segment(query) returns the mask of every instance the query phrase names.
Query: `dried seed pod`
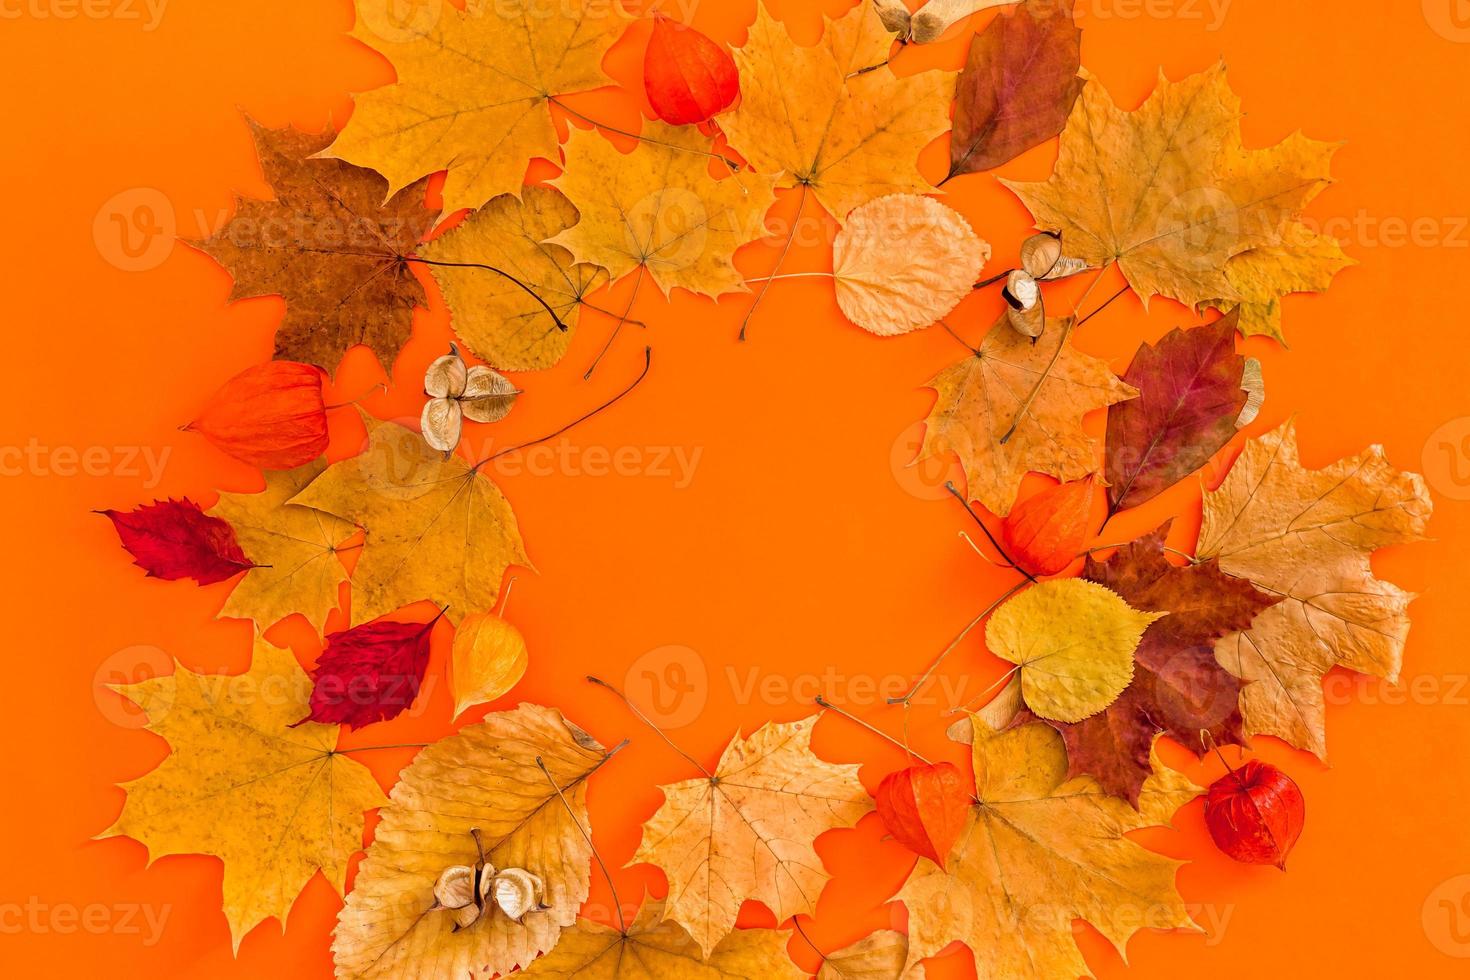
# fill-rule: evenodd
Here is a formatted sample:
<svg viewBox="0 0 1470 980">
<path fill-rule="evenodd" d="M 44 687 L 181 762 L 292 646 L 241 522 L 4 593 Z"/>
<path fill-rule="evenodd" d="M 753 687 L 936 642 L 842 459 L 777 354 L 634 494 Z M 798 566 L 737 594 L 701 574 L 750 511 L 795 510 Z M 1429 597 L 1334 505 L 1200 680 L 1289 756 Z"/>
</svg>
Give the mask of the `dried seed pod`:
<svg viewBox="0 0 1470 980">
<path fill-rule="evenodd" d="M 452 398 L 433 398 L 425 405 L 421 417 L 421 430 L 424 438 L 431 448 L 448 453 L 453 451 L 457 446 L 461 437 L 463 413 L 459 402 Z"/>
<path fill-rule="evenodd" d="M 544 886 L 541 878 L 523 869 L 507 868 L 492 876 L 487 876 L 482 882 L 482 890 L 486 904 L 492 901 L 503 913 L 518 923 L 530 912 L 546 909 L 543 903 Z"/>
<path fill-rule="evenodd" d="M 984 9 L 1014 2 L 1014 0 L 931 0 L 911 16 L 911 39 L 918 43 L 929 43 L 938 39 L 952 26 L 960 20 Z"/>
<path fill-rule="evenodd" d="M 476 366 L 469 370 L 459 403 L 465 417 L 475 422 L 488 423 L 499 421 L 509 413 L 519 392 L 508 379 L 488 367 Z"/>
<path fill-rule="evenodd" d="M 1240 387 L 1247 393 L 1247 400 L 1236 420 L 1236 428 L 1242 428 L 1255 420 L 1265 399 L 1265 389 L 1261 362 L 1254 358 L 1246 358 Z"/>
<path fill-rule="evenodd" d="M 1043 281 L 1065 278 L 1085 270 L 1087 266 L 1085 260 L 1064 255 L 1060 237 L 1050 232 L 1042 232 L 1031 236 L 1024 242 L 1020 250 L 1021 266 L 1033 278 Z"/>
<path fill-rule="evenodd" d="M 1010 273 L 1002 294 L 1008 305 L 1007 315 L 1009 324 L 1020 334 L 1034 339 L 1040 336 L 1045 327 L 1045 315 L 1044 304 L 1040 288 L 1034 278 L 1024 270 L 1018 269 Z"/>
<path fill-rule="evenodd" d="M 435 360 L 426 371 L 424 387 L 425 393 L 434 398 L 458 398 L 465 392 L 468 370 L 456 346 L 451 344 L 450 353 Z"/>
<path fill-rule="evenodd" d="M 911 31 L 911 15 L 908 9 L 901 0 L 873 0 L 873 5 L 878 16 L 885 29 L 895 34 L 901 39 L 907 39 Z"/>
</svg>

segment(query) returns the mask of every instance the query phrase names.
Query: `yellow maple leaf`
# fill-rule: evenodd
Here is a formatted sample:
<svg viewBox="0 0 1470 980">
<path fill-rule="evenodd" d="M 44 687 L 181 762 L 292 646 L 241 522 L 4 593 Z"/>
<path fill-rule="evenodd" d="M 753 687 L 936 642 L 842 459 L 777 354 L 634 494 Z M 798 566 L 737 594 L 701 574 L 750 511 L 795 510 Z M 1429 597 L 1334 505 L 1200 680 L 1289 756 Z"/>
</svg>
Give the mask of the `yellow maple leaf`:
<svg viewBox="0 0 1470 980">
<path fill-rule="evenodd" d="M 966 476 L 969 494 L 997 515 L 1006 516 L 1015 500 L 1021 479 L 1027 471 L 1047 473 L 1066 483 L 1098 470 L 1094 443 L 1081 428 L 1082 417 L 1089 411 L 1135 397 L 1138 391 L 1118 379 L 1102 360 L 1080 353 L 1068 344 L 1068 320 L 1055 320 L 1036 342 L 1009 328 L 1004 314 L 989 331 L 977 352 L 942 372 L 929 383 L 940 394 L 927 422 L 920 460 L 952 451 L 958 455 Z M 1024 414 L 1017 414 L 1055 356 L 1055 362 Z M 1015 420 L 1015 430 L 1006 442 L 1000 441 Z"/>
<path fill-rule="evenodd" d="M 1179 862 L 1151 852 L 1126 836 L 1130 831 L 1168 823 L 1175 811 L 1201 792 L 1182 775 L 1157 764 L 1141 792 L 1139 810 L 1108 794 L 1088 775 L 1067 779 L 1068 763 L 1061 735 L 1045 724 L 1032 723 L 997 731 L 972 716 L 976 802 L 944 869 L 922 857 L 897 897 L 909 908 L 909 963 L 934 955 L 956 939 L 972 948 L 981 980 L 1073 980 L 1090 972 L 1076 944 L 1072 920 L 1085 919 L 1124 954 L 1127 939 L 1143 928 L 1195 928 L 1174 883 Z"/>
<path fill-rule="evenodd" d="M 469 216 L 466 222 L 420 249 L 449 307 L 453 329 L 471 351 L 496 368 L 513 371 L 547 369 L 559 361 L 569 347 L 585 295 L 606 280 L 605 270 L 575 260 L 569 251 L 547 241 L 578 222 L 578 209 L 553 187 L 529 186 L 518 199 L 514 194 L 500 195 Z M 566 325 L 562 330 L 536 297 L 540 297 Z M 504 276 L 480 267 L 488 265 L 502 271 Z"/>
<path fill-rule="evenodd" d="M 836 20 L 826 21 L 822 38 L 814 47 L 797 46 L 785 28 L 760 5 L 744 46 L 733 51 L 741 79 L 742 98 L 736 108 L 719 119 L 731 142 L 759 172 L 782 174 L 781 187 L 807 186 L 828 212 L 841 222 L 853 208 L 886 194 L 931 192 L 934 188 L 917 170 L 917 154 L 948 129 L 955 74 L 930 70 L 899 79 L 887 65 L 858 75 L 853 73 L 887 62 L 893 39 L 870 4 L 864 1 Z"/>
<path fill-rule="evenodd" d="M 665 802 L 644 827 L 643 839 L 633 861 L 657 865 L 668 878 L 667 916 L 685 927 L 706 956 L 733 930 L 741 904 L 748 899 L 763 902 L 782 921 L 798 913 L 812 911 L 826 876 L 813 841 L 825 831 L 852 824 L 873 808 L 872 801 L 857 778 L 858 766 L 827 763 L 812 754 L 810 743 L 815 717 L 792 723 L 767 723 L 748 738 L 733 737 L 712 774 L 663 787 Z"/>
<path fill-rule="evenodd" d="M 1329 184 L 1330 160 L 1338 145 L 1315 141 L 1296 134 L 1269 150 L 1246 150 L 1241 142 L 1239 101 L 1228 85 L 1223 64 L 1175 83 L 1160 75 L 1156 90 L 1135 112 L 1122 111 L 1096 81 L 1084 87 L 1062 134 L 1057 165 L 1045 182 L 1001 181 L 1023 200 L 1042 229 L 1061 234 L 1067 252 L 1098 268 L 1116 261 L 1134 291 L 1146 302 L 1156 294 L 1193 306 L 1222 303 L 1233 307 L 1244 298 L 1225 272 L 1231 258 L 1251 249 L 1288 244 L 1286 232 L 1300 209 Z"/>
<path fill-rule="evenodd" d="M 365 529 L 367 538 L 353 576 L 352 625 L 358 625 L 425 598 L 447 607 L 450 620 L 493 607 L 506 568 L 527 561 L 514 513 L 497 486 L 460 458 L 436 453 L 416 432 L 399 425 L 364 417 L 370 440 L 365 450 L 357 456 L 334 463 L 290 502 L 340 516 Z"/>
<path fill-rule="evenodd" d="M 665 294 L 675 285 L 708 296 L 747 289 L 731 258 L 738 247 L 763 235 L 762 217 L 774 200 L 774 178 L 745 172 L 718 180 L 710 177 L 710 141 L 696 129 L 645 121 L 641 140 L 630 153 L 623 153 L 595 132 L 573 130 L 567 143 L 565 171 L 553 182 L 581 209 L 581 220 L 550 240 L 568 249 L 581 261 L 604 266 L 616 280 L 642 265 Z"/>
<path fill-rule="evenodd" d="M 617 2 L 566 0 L 549 4 L 520 0 L 472 4 L 464 12 L 440 0 L 418 0 L 397 25 L 384 24 L 382 0 L 357 0 L 358 18 L 352 36 L 388 57 L 398 77 L 394 84 L 358 95 L 348 124 L 324 154 L 376 170 L 388 179 L 392 192 L 438 170 L 448 170 L 443 192 L 445 209 L 475 208 L 501 193 L 519 193 L 530 160 L 540 157 L 556 160 L 558 139 L 548 106 L 555 96 L 610 84 L 599 65 L 628 22 Z"/>
<path fill-rule="evenodd" d="M 1133 678 L 1134 655 L 1145 628 L 1168 613 L 1136 611 L 1110 589 L 1096 583 L 1075 578 L 1043 581 L 1027 589 L 1001 606 L 986 624 L 986 644 L 999 657 L 1018 665 L 1022 699 L 1041 718 L 1073 723 L 1102 711 L 1122 693 Z"/>
<path fill-rule="evenodd" d="M 353 524 L 328 513 L 288 502 L 325 470 L 326 462 L 319 459 L 290 471 L 265 471 L 265 490 L 254 494 L 223 493 L 209 513 L 230 523 L 245 554 L 257 564 L 234 586 L 219 615 L 253 620 L 258 630 L 263 630 L 291 614 L 299 611 L 319 634 L 330 611 L 337 607 L 340 583 L 347 580 L 347 572 L 336 554 L 336 546 L 356 532 Z"/>
<path fill-rule="evenodd" d="M 1300 464 L 1294 427 L 1289 423 L 1248 444 L 1218 489 L 1205 494 L 1198 558 L 1218 560 L 1221 571 L 1244 578 L 1283 599 L 1256 617 L 1249 630 L 1227 636 L 1215 645 L 1219 664 L 1248 683 L 1240 693 L 1245 732 L 1274 735 L 1325 758 L 1323 678 L 1336 665 L 1396 681 L 1409 624 L 1406 608 L 1414 596 L 1372 575 L 1370 555 L 1377 548 L 1421 540 L 1432 505 L 1422 477 L 1392 468 L 1379 445 L 1317 471 Z"/>
<path fill-rule="evenodd" d="M 525 703 L 513 710 L 495 713 L 422 751 L 402 774 L 388 802 L 335 930 L 333 948 L 338 978 L 391 978 L 395 980 L 442 980 L 447 977 L 486 979 L 526 964 L 556 944 L 562 930 L 572 925 L 589 889 L 591 847 L 577 825 L 586 825 L 586 779 L 610 756 L 596 741 L 553 709 Z M 540 878 L 545 908 L 529 911 L 520 921 L 489 911 L 470 926 L 456 930 L 452 910 L 435 906 L 435 884 L 446 868 L 475 865 L 478 857 L 474 831 L 478 832 L 488 864 L 498 869 L 518 868 Z"/>
<path fill-rule="evenodd" d="M 1253 248 L 1232 257 L 1226 267 L 1226 276 L 1240 297 L 1238 327 L 1244 336 L 1263 334 L 1284 342 L 1281 326 L 1281 299 L 1289 293 L 1326 291 L 1338 271 L 1357 263 L 1346 255 L 1337 239 L 1313 231 L 1299 221 L 1288 225 L 1284 244 Z M 1200 305 L 1228 310 L 1234 304 L 1229 300 L 1215 300 Z"/>
<path fill-rule="evenodd" d="M 317 869 L 341 895 L 350 857 L 361 848 L 365 811 L 387 802 L 369 770 L 336 750 L 339 726 L 300 722 L 309 714 L 310 681 L 289 650 L 280 650 L 257 637 L 249 671 L 237 676 L 195 674 L 176 662 L 174 674 L 114 688 L 140 706 L 148 717 L 147 729 L 166 739 L 172 751 L 151 773 L 123 785 L 128 796 L 116 823 L 98 837 L 129 836 L 146 845 L 151 860 L 170 854 L 209 854 L 223 862 L 223 904 L 235 951 L 246 933 L 269 916 L 284 922 L 298 894 Z"/>
<path fill-rule="evenodd" d="M 757 976 L 765 980 L 803 980 L 807 975 L 786 956 L 787 933 L 769 929 L 735 929 L 706 957 L 681 926 L 665 917 L 662 902 L 647 902 L 625 932 L 585 919 L 579 920 L 575 927 L 565 932 L 555 948 L 523 971 L 522 976 L 579 980 L 749 980 Z"/>
</svg>

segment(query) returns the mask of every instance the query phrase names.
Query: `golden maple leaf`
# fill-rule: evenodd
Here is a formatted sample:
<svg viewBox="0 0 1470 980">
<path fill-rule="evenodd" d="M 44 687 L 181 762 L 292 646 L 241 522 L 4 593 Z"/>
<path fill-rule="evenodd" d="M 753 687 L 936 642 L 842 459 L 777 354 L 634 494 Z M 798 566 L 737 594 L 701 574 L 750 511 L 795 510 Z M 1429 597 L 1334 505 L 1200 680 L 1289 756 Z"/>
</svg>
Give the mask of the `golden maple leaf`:
<svg viewBox="0 0 1470 980">
<path fill-rule="evenodd" d="M 1323 677 L 1336 665 L 1396 681 L 1409 625 L 1406 608 L 1414 596 L 1373 576 L 1369 557 L 1376 548 L 1421 540 L 1432 506 L 1422 477 L 1392 468 L 1379 445 L 1317 471 L 1300 465 L 1294 427 L 1290 422 L 1247 445 L 1217 490 L 1206 493 L 1197 557 L 1218 559 L 1220 569 L 1283 598 L 1254 619 L 1250 629 L 1227 636 L 1215 645 L 1219 664 L 1248 683 L 1240 693 L 1245 732 L 1274 735 L 1325 758 Z"/>
<path fill-rule="evenodd" d="M 1074 940 L 1073 919 L 1085 919 L 1123 954 L 1129 936 L 1143 928 L 1195 928 L 1174 883 L 1179 862 L 1149 851 L 1126 836 L 1130 831 L 1168 823 L 1176 810 L 1201 792 L 1181 774 L 1158 765 L 1143 787 L 1138 810 L 1109 795 L 1088 775 L 1070 779 L 1062 736 L 1045 724 L 1032 723 L 997 731 L 973 715 L 973 759 L 977 800 L 944 869 L 922 857 L 897 897 L 909 908 L 909 963 L 931 956 L 956 939 L 974 950 L 977 972 L 985 980 L 1070 980 L 1090 973 Z"/>
<path fill-rule="evenodd" d="M 767 723 L 748 738 L 733 737 L 712 774 L 663 787 L 665 802 L 644 827 L 643 840 L 633 860 L 657 865 L 668 878 L 667 916 L 683 925 L 707 957 L 734 927 L 741 904 L 748 899 L 763 902 L 781 922 L 799 912 L 811 912 L 826 876 L 813 843 L 825 831 L 852 824 L 872 809 L 872 801 L 857 778 L 858 765 L 831 764 L 814 756 L 809 745 L 815 717 L 792 723 Z"/>
<path fill-rule="evenodd" d="M 1009 328 L 1004 315 L 987 334 L 978 351 L 939 374 L 929 385 L 938 391 L 938 400 L 928 419 L 920 459 L 955 451 L 965 472 L 970 496 L 998 515 L 1006 516 L 1015 500 L 1021 478 L 1030 470 L 1049 474 L 1064 482 L 1077 480 L 1098 469 L 1094 444 L 1081 427 L 1086 412 L 1135 397 L 1138 391 L 1118 379 L 1102 360 L 1080 353 L 1068 344 L 1068 320 L 1058 320 L 1035 342 Z M 1042 374 L 1046 375 L 1024 415 L 1017 415 Z M 1006 442 L 1000 442 L 1015 420 L 1015 429 Z M 1045 374 L 1055 356 L 1055 365 Z"/>
<path fill-rule="evenodd" d="M 1241 142 L 1239 101 L 1228 85 L 1223 64 L 1175 83 L 1161 75 L 1154 93 L 1134 112 L 1124 112 L 1096 82 L 1085 86 L 1062 133 L 1057 164 L 1051 177 L 1043 182 L 1001 181 L 1023 200 L 1041 228 L 1061 234 L 1067 253 L 1100 267 L 1116 261 L 1134 291 L 1146 302 L 1156 294 L 1190 305 L 1238 305 L 1244 296 L 1226 273 L 1229 260 L 1249 250 L 1290 245 L 1287 232 L 1300 209 L 1329 184 L 1330 160 L 1338 145 L 1315 141 L 1296 134 L 1269 150 L 1246 150 Z"/>
<path fill-rule="evenodd" d="M 774 178 L 743 172 L 717 181 L 709 175 L 710 143 L 697 129 L 645 121 L 641 140 L 630 153 L 623 153 L 596 133 L 574 129 L 567 144 L 565 170 L 554 182 L 581 210 L 581 220 L 550 240 L 569 249 L 580 261 L 604 266 L 616 280 L 642 265 L 665 294 L 675 285 L 708 296 L 747 289 L 731 258 L 738 247 L 763 235 L 762 217 L 774 200 Z"/>
<path fill-rule="evenodd" d="M 586 779 L 610 756 L 598 743 L 552 708 L 523 704 L 512 710 L 494 713 L 421 751 L 394 787 L 335 930 L 333 948 L 337 977 L 439 980 L 446 977 L 487 979 L 525 964 L 555 945 L 563 930 L 573 924 L 589 890 L 591 846 L 577 825 L 586 825 Z M 478 833 L 486 860 L 496 868 L 517 868 L 541 878 L 545 908 L 532 910 L 519 921 L 501 914 L 487 914 L 458 931 L 452 911 L 435 904 L 435 885 L 444 869 L 475 864 L 478 857 L 474 831 Z"/>
<path fill-rule="evenodd" d="M 735 109 L 719 118 L 731 142 L 759 172 L 782 173 L 781 187 L 807 186 L 832 216 L 842 222 L 853 208 L 886 194 L 932 192 L 934 188 L 918 171 L 916 157 L 924 147 L 947 131 L 954 86 L 953 72 L 928 71 L 900 79 L 885 65 L 893 40 L 870 5 L 864 1 L 836 20 L 826 21 L 822 38 L 814 47 L 797 46 L 785 28 L 760 5 L 744 46 L 733 51 L 741 79 L 742 99 Z"/>
<path fill-rule="evenodd" d="M 1226 267 L 1226 277 L 1240 296 L 1238 328 L 1244 336 L 1263 334 L 1284 342 L 1281 326 L 1281 299 L 1289 293 L 1326 291 L 1336 273 L 1356 263 L 1344 251 L 1337 239 L 1313 231 L 1300 221 L 1288 224 L 1283 244 L 1253 248 L 1232 257 Z M 1215 300 L 1200 305 L 1228 310 L 1233 304 L 1228 300 Z"/>
<path fill-rule="evenodd" d="M 265 490 L 252 494 L 223 493 L 209 513 L 230 523 L 245 554 L 256 564 L 234 587 L 218 615 L 254 620 L 257 630 L 262 630 L 299 611 L 319 634 L 330 611 L 338 606 L 339 586 L 349 576 L 337 555 L 336 546 L 356 532 L 354 524 L 326 512 L 288 503 L 327 468 L 324 460 L 318 460 L 289 471 L 265 471 Z"/>
<path fill-rule="evenodd" d="M 401 29 L 381 25 L 382 0 L 359 0 L 354 37 L 385 55 L 396 71 L 396 83 L 358 95 L 352 117 L 325 154 L 379 171 L 394 190 L 440 170 L 448 170 L 443 193 L 445 209 L 475 208 L 503 193 L 519 193 L 530 161 L 538 157 L 557 159 L 557 134 L 547 106 L 556 96 L 610 84 L 599 64 L 628 22 L 618 3 L 574 0 L 546 4 L 523 0 L 470 4 L 465 12 L 439 0 L 418 0 Z"/>
<path fill-rule="evenodd" d="M 513 371 L 546 369 L 558 362 L 568 349 L 584 296 L 606 279 L 605 269 L 577 262 L 569 251 L 547 241 L 578 223 L 578 209 L 555 188 L 529 185 L 518 198 L 510 193 L 493 198 L 458 227 L 420 249 L 449 306 L 453 329 L 471 351 L 496 368 Z M 532 294 L 545 301 L 567 327 L 562 330 Z M 485 265 L 501 270 L 504 276 L 476 266 Z"/>
<path fill-rule="evenodd" d="M 556 947 L 524 970 L 521 976 L 581 980 L 748 980 L 757 976 L 765 980 L 803 980 L 807 975 L 786 956 L 787 933 L 769 929 L 735 929 L 707 957 L 678 923 L 665 918 L 662 902 L 647 902 L 624 932 L 583 918 L 562 936 Z"/>
<path fill-rule="evenodd" d="M 383 805 L 387 800 L 366 767 L 335 751 L 339 726 L 300 722 L 309 714 L 310 681 L 289 650 L 280 650 L 257 637 L 249 671 L 237 676 L 195 674 L 176 662 L 174 674 L 114 688 L 140 706 L 148 717 L 147 729 L 166 739 L 172 751 L 151 773 L 123 785 L 128 795 L 118 820 L 98 838 L 127 835 L 146 845 L 151 859 L 170 854 L 210 854 L 223 861 L 223 905 L 236 952 L 245 933 L 272 915 L 284 923 L 298 894 L 317 869 L 341 895 L 350 858 L 361 846 L 365 810 Z"/>
<path fill-rule="evenodd" d="M 436 453 L 411 429 L 363 416 L 370 437 L 366 449 L 359 455 L 335 463 L 289 502 L 336 515 L 366 529 L 366 540 L 353 576 L 352 625 L 363 623 L 425 598 L 446 607 L 452 620 L 493 607 L 504 572 L 511 565 L 527 561 L 514 513 L 499 488 L 458 457 Z"/>
<path fill-rule="evenodd" d="M 380 174 L 340 161 L 313 157 L 332 141 L 333 133 L 309 134 L 289 130 L 269 131 L 247 120 L 254 136 L 263 173 L 274 194 L 273 200 L 238 199 L 235 217 L 208 240 L 192 243 L 224 266 L 234 279 L 231 300 L 280 294 L 287 309 L 274 341 L 277 358 L 315 364 L 332 373 L 347 350 L 359 343 L 370 347 L 388 371 L 411 332 L 413 309 L 428 305 L 424 287 L 403 262 L 439 217 L 424 205 L 427 181 L 391 189 Z"/>
<path fill-rule="evenodd" d="M 903 975 L 907 960 L 908 940 L 904 934 L 893 930 L 878 930 L 852 944 L 826 956 L 815 980 L 896 980 Z M 917 969 L 908 975 L 913 978 L 921 971 Z"/>
</svg>

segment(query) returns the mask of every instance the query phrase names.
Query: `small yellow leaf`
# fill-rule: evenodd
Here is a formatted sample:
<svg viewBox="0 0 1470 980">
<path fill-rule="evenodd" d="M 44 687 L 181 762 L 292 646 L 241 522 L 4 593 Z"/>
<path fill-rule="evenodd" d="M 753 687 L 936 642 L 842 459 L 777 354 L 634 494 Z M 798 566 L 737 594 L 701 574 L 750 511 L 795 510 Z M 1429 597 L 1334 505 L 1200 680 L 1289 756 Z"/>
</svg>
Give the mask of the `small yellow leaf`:
<svg viewBox="0 0 1470 980">
<path fill-rule="evenodd" d="M 481 613 L 467 616 L 456 631 L 452 652 L 452 682 L 456 705 L 455 717 L 474 705 L 495 701 L 512 689 L 523 676 L 528 664 L 528 652 L 524 638 L 514 626 L 494 614 Z"/>
<path fill-rule="evenodd" d="M 834 272 L 837 301 L 844 314 L 857 325 L 879 336 L 892 336 L 929 326 L 952 311 L 971 292 L 990 253 L 990 246 L 978 237 L 961 214 L 930 198 L 909 194 L 896 194 L 877 199 L 852 211 L 834 243 Z"/>
<path fill-rule="evenodd" d="M 1134 654 L 1145 628 L 1168 613 L 1136 611 L 1106 587 L 1080 579 L 1042 581 L 1004 604 L 987 623 L 986 644 L 998 656 L 1020 666 L 1021 694 L 1027 706 L 1041 718 L 1074 723 L 1103 710 L 1119 696 L 1133 678 Z"/>
</svg>

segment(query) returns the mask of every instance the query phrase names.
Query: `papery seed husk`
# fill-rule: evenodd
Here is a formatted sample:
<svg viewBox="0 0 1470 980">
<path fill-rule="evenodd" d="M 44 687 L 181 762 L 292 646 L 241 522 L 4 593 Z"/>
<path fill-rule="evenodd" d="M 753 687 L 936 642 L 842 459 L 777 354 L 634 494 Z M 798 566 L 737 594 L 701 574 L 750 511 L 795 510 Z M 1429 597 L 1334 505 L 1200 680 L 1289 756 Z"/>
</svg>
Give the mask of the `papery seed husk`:
<svg viewBox="0 0 1470 980">
<path fill-rule="evenodd" d="M 464 416 L 477 423 L 491 423 L 501 420 L 509 413 L 519 392 L 508 379 L 488 367 L 476 366 L 469 370 L 460 403 Z"/>
<path fill-rule="evenodd" d="M 434 398 L 456 398 L 464 394 L 467 376 L 467 368 L 456 347 L 452 344 L 450 353 L 435 360 L 426 371 L 424 387 L 425 393 Z"/>
<path fill-rule="evenodd" d="M 426 403 L 421 418 L 421 427 L 424 438 L 431 448 L 445 452 L 452 452 L 458 445 L 462 429 L 462 412 L 458 401 L 448 398 L 435 398 Z"/>
</svg>

